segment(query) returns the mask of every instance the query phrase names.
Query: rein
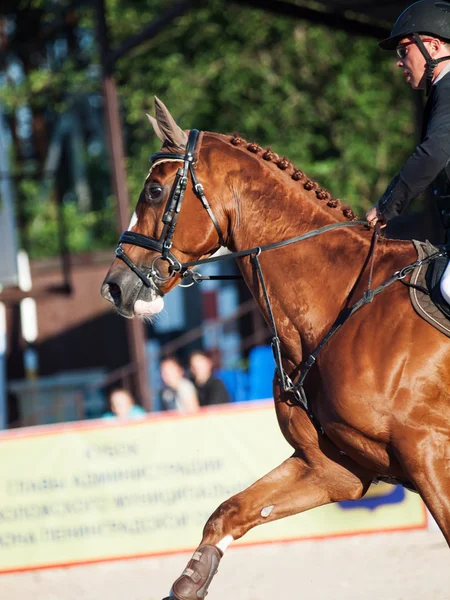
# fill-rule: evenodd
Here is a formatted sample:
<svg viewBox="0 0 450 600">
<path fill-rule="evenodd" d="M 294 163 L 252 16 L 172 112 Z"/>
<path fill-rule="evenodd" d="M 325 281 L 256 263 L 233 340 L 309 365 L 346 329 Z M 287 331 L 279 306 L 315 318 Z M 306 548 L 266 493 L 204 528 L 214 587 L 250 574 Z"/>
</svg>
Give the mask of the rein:
<svg viewBox="0 0 450 600">
<path fill-rule="evenodd" d="M 259 255 L 264 251 L 275 249 L 315 237 L 334 229 L 367 224 L 364 220 L 345 223 L 337 223 L 320 228 L 307 233 L 284 241 L 216 257 L 198 260 L 183 264 L 183 277 L 189 274 L 193 277 L 192 285 L 210 277 L 204 277 L 188 269 L 193 266 L 249 256 L 255 268 L 262 291 L 270 322 L 272 333 L 271 345 L 281 389 L 285 393 L 292 393 L 298 402 L 306 412 L 317 430 L 321 434 L 325 433 L 311 410 L 304 388 L 305 379 L 321 351 L 327 343 L 349 318 L 365 305 L 371 303 L 376 296 L 397 281 L 403 281 L 415 268 L 432 261 L 447 253 L 442 251 L 411 263 L 395 273 L 376 288 L 372 289 L 372 280 L 375 258 L 375 254 L 380 231 L 379 223 L 375 228 L 369 255 L 370 266 L 368 287 L 361 298 L 351 306 L 346 308 L 341 312 L 329 331 L 322 339 L 315 349 L 301 365 L 300 373 L 295 384 L 284 369 L 282 363 L 281 345 L 263 273 L 259 260 Z M 216 276 L 215 279 L 229 279 L 234 277 Z"/>
<path fill-rule="evenodd" d="M 220 246 L 225 246 L 224 238 L 218 222 L 204 194 L 203 187 L 198 181 L 194 171 L 195 167 L 195 151 L 200 135 L 199 130 L 190 130 L 185 155 L 168 152 L 160 152 L 152 155 L 151 160 L 154 166 L 159 160 L 169 158 L 183 161 L 183 167 L 178 170 L 162 217 L 163 229 L 159 239 L 128 231 L 122 232 L 116 252 L 116 257 L 120 259 L 137 275 L 144 285 L 159 293 L 157 282 L 165 282 L 178 274 L 185 280 L 192 279 L 187 285 L 178 284 L 182 287 L 187 287 L 208 279 L 242 279 L 242 276 L 204 276 L 190 269 L 196 266 L 249 256 L 258 278 L 268 315 L 272 332 L 271 345 L 276 366 L 276 371 L 282 392 L 292 393 L 300 406 L 305 410 L 316 429 L 321 435 L 325 432 L 311 411 L 304 388 L 304 384 L 306 377 L 322 349 L 331 338 L 353 314 L 365 305 L 371 303 L 376 296 L 396 281 L 401 281 L 418 266 L 432 261 L 446 253 L 442 251 L 416 261 L 396 272 L 387 280 L 374 289 L 371 289 L 375 254 L 380 230 L 379 225 L 375 228 L 369 256 L 370 266 L 368 288 L 360 299 L 351 306 L 343 309 L 331 328 L 308 358 L 300 365 L 301 369 L 297 381 L 293 382 L 284 369 L 282 363 L 281 345 L 271 304 L 259 259 L 260 253 L 280 248 L 312 238 L 337 229 L 359 226 L 367 226 L 367 221 L 337 222 L 289 239 L 266 245 L 213 257 L 182 263 L 171 251 L 174 232 L 188 181 L 188 172 L 191 176 L 194 192 L 209 215 L 217 232 Z M 137 266 L 127 255 L 120 244 L 124 243 L 138 246 L 161 254 L 154 259 L 150 268 Z M 156 265 L 160 260 L 169 262 L 169 274 L 166 278 L 157 272 Z"/>
</svg>

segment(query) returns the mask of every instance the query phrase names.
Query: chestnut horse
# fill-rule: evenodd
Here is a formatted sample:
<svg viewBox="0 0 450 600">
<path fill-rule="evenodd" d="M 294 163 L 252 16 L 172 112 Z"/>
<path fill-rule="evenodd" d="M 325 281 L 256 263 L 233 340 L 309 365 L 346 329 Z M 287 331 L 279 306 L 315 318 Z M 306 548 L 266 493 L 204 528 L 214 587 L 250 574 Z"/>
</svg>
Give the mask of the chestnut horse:
<svg viewBox="0 0 450 600">
<path fill-rule="evenodd" d="M 354 223 L 356 216 L 286 160 L 238 137 L 204 132 L 187 149 L 188 134 L 181 130 L 163 104 L 155 98 L 156 118 L 148 117 L 164 147 L 155 155 L 128 232 L 124 234 L 101 291 L 124 317 L 150 317 L 163 309 L 163 296 L 182 280 L 187 263 L 207 258 L 224 244 L 232 253 L 262 247 L 329 226 L 322 234 L 260 253 L 259 258 L 264 284 L 253 259 L 260 251 L 239 254 L 238 263 L 244 279 L 264 315 L 277 328 L 283 370 L 293 381 L 298 378 L 299 367 L 321 342 L 345 307 L 359 299 L 368 286 L 372 232 L 364 224 Z M 361 498 L 375 479 L 397 480 L 417 489 L 449 543 L 450 539 L 450 394 L 450 344 L 445 336 L 416 315 L 410 303 L 407 287 L 396 281 L 349 318 L 324 346 L 304 383 L 310 414 L 293 394 L 280 389 L 280 376 L 274 379 L 275 408 L 281 431 L 294 450 L 291 457 L 247 489 L 222 503 L 207 521 L 199 547 L 172 588 L 171 597 L 181 600 L 202 600 L 227 545 L 258 525 L 329 503 Z M 412 243 L 381 238 L 373 258 L 373 287 L 378 286 L 417 258 Z"/>
</svg>

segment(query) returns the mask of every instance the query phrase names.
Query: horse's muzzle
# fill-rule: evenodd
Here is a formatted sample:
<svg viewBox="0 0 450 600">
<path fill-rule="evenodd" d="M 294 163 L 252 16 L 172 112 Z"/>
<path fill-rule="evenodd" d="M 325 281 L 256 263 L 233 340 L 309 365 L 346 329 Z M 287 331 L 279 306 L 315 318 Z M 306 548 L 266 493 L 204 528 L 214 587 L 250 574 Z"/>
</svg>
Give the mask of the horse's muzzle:
<svg viewBox="0 0 450 600">
<path fill-rule="evenodd" d="M 152 317 L 161 311 L 164 305 L 163 299 L 163 295 L 156 286 L 152 279 L 148 279 L 151 284 L 149 287 L 144 286 L 142 281 L 135 273 L 130 270 L 113 265 L 109 271 L 101 287 L 101 295 L 108 301 L 113 304 L 121 315 L 127 318 L 132 318 L 136 316 L 143 318 Z"/>
<path fill-rule="evenodd" d="M 122 316 L 130 318 L 134 317 L 134 305 L 142 290 L 143 285 L 139 278 L 132 272 L 122 268 L 118 268 L 113 266 L 109 271 L 101 287 L 101 295 L 108 301 L 113 304 Z"/>
</svg>

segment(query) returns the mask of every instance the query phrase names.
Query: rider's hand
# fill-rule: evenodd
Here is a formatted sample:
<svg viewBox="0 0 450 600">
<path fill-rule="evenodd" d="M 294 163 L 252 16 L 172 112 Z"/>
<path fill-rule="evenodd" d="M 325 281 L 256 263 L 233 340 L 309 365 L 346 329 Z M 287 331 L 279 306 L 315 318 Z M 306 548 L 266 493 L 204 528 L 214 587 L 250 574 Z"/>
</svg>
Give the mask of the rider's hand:
<svg viewBox="0 0 450 600">
<path fill-rule="evenodd" d="M 370 227 L 374 228 L 377 223 L 381 223 L 380 224 L 382 228 L 386 227 L 387 223 L 386 218 L 381 214 L 376 203 L 366 214 L 366 219 Z"/>
</svg>

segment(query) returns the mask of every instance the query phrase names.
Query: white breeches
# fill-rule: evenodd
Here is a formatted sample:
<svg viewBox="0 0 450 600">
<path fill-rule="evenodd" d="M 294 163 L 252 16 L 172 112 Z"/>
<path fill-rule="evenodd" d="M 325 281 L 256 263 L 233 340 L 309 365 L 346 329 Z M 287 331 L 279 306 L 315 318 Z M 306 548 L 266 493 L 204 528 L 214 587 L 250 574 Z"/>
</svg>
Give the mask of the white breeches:
<svg viewBox="0 0 450 600">
<path fill-rule="evenodd" d="M 440 283 L 440 290 L 442 295 L 446 302 L 450 304 L 450 262 L 449 262 L 442 276 Z"/>
</svg>

